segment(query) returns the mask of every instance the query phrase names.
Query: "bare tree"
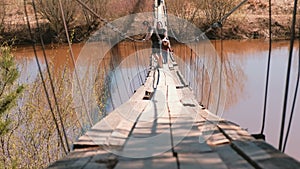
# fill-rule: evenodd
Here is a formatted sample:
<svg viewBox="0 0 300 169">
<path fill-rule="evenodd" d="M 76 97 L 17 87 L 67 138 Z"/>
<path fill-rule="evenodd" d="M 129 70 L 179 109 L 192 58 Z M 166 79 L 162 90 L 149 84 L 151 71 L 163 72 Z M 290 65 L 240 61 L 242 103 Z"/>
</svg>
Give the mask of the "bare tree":
<svg viewBox="0 0 300 169">
<path fill-rule="evenodd" d="M 58 40 L 62 40 L 60 39 L 63 34 L 64 27 L 61 13 L 59 1 L 57 0 L 37 0 L 36 3 L 38 12 L 43 18 L 47 19 L 50 25 L 50 29 L 56 33 Z M 62 0 L 63 7 L 64 11 L 64 15 L 68 29 L 73 24 L 75 20 L 75 16 L 78 4 L 73 0 Z"/>
<path fill-rule="evenodd" d="M 198 0 L 187 1 L 183 0 L 171 0 L 166 2 L 167 4 L 168 9 L 169 13 L 181 18 L 182 18 L 190 22 L 194 22 L 196 18 L 198 13 L 201 8 L 199 8 L 201 0 L 200 1 Z"/>
<path fill-rule="evenodd" d="M 192 0 L 188 1 L 182 0 L 169 0 L 171 1 L 167 1 L 167 6 L 169 10 L 170 13 L 184 19 L 197 25 L 209 25 L 219 20 L 228 12 L 233 8 L 237 1 L 238 0 Z"/>
<path fill-rule="evenodd" d="M 84 3 L 88 6 L 95 12 L 100 16 L 104 18 L 107 16 L 107 7 L 109 0 L 85 0 Z M 84 19 L 85 20 L 87 25 L 89 26 L 94 24 L 96 23 L 98 18 L 89 11 L 87 9 L 83 8 L 82 8 Z"/>
<path fill-rule="evenodd" d="M 206 24 L 212 24 L 218 21 L 227 13 L 233 8 L 234 8 L 235 4 L 236 4 L 237 0 L 202 0 L 203 4 L 204 4 L 203 9 L 205 16 L 206 20 Z"/>
</svg>

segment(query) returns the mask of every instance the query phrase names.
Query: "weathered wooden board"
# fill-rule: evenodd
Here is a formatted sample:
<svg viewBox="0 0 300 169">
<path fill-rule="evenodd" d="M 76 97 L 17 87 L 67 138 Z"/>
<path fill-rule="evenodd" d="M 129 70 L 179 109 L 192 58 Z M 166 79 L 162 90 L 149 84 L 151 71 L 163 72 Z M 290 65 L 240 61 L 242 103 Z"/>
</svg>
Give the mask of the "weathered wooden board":
<svg viewBox="0 0 300 169">
<path fill-rule="evenodd" d="M 138 122 L 135 127 L 133 131 L 131 136 L 134 137 L 139 138 L 143 138 L 152 137 L 162 133 L 170 132 L 169 124 L 165 124 L 157 123 L 156 119 L 155 121 L 149 122 Z"/>
<path fill-rule="evenodd" d="M 244 140 L 246 141 L 251 140 L 255 140 L 249 133 L 237 125 L 233 123 L 226 121 L 222 120 L 217 123 L 218 126 L 226 136 L 227 137 L 232 140 Z"/>
<path fill-rule="evenodd" d="M 272 166 L 277 166 L 273 168 L 280 168 L 291 169 L 300 168 L 300 162 L 296 160 L 281 152 L 269 144 L 264 141 L 260 140 L 256 140 L 252 142 L 254 143 L 254 144 L 265 151 L 268 152 L 271 157 L 271 158 L 263 160 L 262 160 L 259 162 L 265 165 L 262 165 L 266 168 L 267 166 L 268 168 L 270 163 Z"/>
<path fill-rule="evenodd" d="M 173 70 L 169 72 L 171 76 L 171 77 L 174 81 L 174 86 L 175 84 L 176 88 L 182 88 L 186 85 L 184 84 L 183 84 L 176 73 L 176 70 Z"/>
<path fill-rule="evenodd" d="M 135 106 L 128 109 L 130 111 L 126 112 L 125 110 L 123 114 L 122 112 L 122 118 L 119 124 L 118 125 L 107 139 L 107 141 L 106 145 L 111 146 L 115 146 L 120 147 L 124 146 L 125 143 L 130 134 L 133 129 L 134 125 L 138 119 L 138 116 L 144 111 L 146 107 L 149 103 L 149 101 L 139 101 L 135 102 Z"/>
<path fill-rule="evenodd" d="M 124 158 L 120 160 L 115 168 L 116 169 L 174 169 L 178 168 L 176 158 L 172 156 L 172 153 L 168 152 L 161 155 L 153 157 L 142 159 L 124 159 Z"/>
<path fill-rule="evenodd" d="M 195 153 L 191 154 L 191 153 L 178 154 L 179 166 L 183 169 L 196 169 L 194 168 L 201 169 L 228 169 L 226 165 L 225 165 L 223 161 L 218 154 L 213 152 L 208 152 L 210 153 Z"/>
<path fill-rule="evenodd" d="M 199 139 L 200 136 L 201 138 L 201 133 L 196 126 L 194 126 L 189 130 L 186 129 L 188 128 L 176 128 L 176 126 L 172 127 L 172 135 L 174 147 L 174 151 L 177 153 L 199 153 L 208 152 L 212 151 L 212 150 L 209 145 L 205 142 L 201 142 Z M 187 132 L 189 133 L 184 133 Z M 181 133 L 180 135 L 178 134 Z"/>
<path fill-rule="evenodd" d="M 232 148 L 229 144 L 225 144 L 225 145 L 216 146 L 214 149 L 219 155 L 223 161 L 228 167 L 228 168 L 235 169 L 254 169 L 254 167 L 246 160 L 242 157 L 234 150 Z"/>
<path fill-rule="evenodd" d="M 242 156 L 249 161 L 257 168 L 266 168 L 279 169 L 286 168 L 284 169 L 291 168 L 299 168 L 300 164 L 299 162 L 293 159 L 289 158 L 285 155 L 281 153 L 277 150 L 274 147 L 273 149 L 269 147 L 268 146 L 268 149 L 261 148 L 263 147 L 263 143 L 262 142 L 260 147 L 255 144 L 254 142 L 250 141 L 243 140 L 241 141 L 236 140 L 232 142 L 234 150 L 235 149 Z"/>
<path fill-rule="evenodd" d="M 122 131 L 124 136 L 124 134 L 128 136 L 129 133 L 132 127 L 138 116 L 146 106 L 149 102 L 140 100 L 141 101 L 129 101 L 125 103 L 119 107 L 109 114 L 94 126 L 74 143 L 74 148 L 82 148 L 96 146 L 106 145 L 110 145 L 118 143 L 124 143 L 124 138 L 123 138 L 119 141 L 116 140 L 116 138 L 110 138 L 112 134 L 112 132 L 114 136 L 119 135 L 121 135 L 120 131 Z M 131 121 L 131 128 L 128 129 L 121 126 L 127 122 L 121 123 L 123 120 L 127 120 Z M 125 126 L 128 127 L 130 126 Z"/>
<path fill-rule="evenodd" d="M 81 168 L 90 168 L 92 164 L 92 166 L 97 166 L 97 168 L 103 168 L 103 169 L 112 164 L 115 165 L 116 161 L 116 156 L 115 156 L 110 153 L 103 150 L 100 150 L 96 148 L 91 148 L 87 149 L 82 149 L 76 150 L 72 152 L 65 158 L 56 162 L 48 167 L 50 169 L 67 169 L 72 168 L 76 169 L 76 168 L 80 169 Z"/>
</svg>

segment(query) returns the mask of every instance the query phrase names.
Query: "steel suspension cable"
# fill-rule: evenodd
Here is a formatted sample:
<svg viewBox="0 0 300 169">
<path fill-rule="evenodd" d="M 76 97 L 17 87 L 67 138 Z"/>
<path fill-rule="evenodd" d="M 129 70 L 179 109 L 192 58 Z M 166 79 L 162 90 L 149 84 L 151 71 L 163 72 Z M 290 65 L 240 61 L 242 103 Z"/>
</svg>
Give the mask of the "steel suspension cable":
<svg viewBox="0 0 300 169">
<path fill-rule="evenodd" d="M 32 6 L 33 6 L 36 23 L 38 30 L 39 36 L 41 43 L 43 54 L 44 59 L 46 66 L 48 75 L 50 82 L 51 89 L 55 103 L 57 112 L 58 112 L 58 116 L 61 124 L 62 129 L 66 144 L 68 152 L 70 152 L 70 148 L 66 132 L 64 124 L 61 113 L 58 102 L 53 81 L 49 67 L 49 65 L 47 57 L 45 51 L 45 46 L 44 42 L 40 29 L 39 21 L 38 20 L 36 7 L 35 2 L 36 1 L 32 0 Z"/>
<path fill-rule="evenodd" d="M 284 99 L 282 115 L 281 127 L 280 131 L 279 146 L 279 150 L 282 151 L 283 149 L 283 141 L 285 126 L 285 121 L 287 108 L 289 88 L 290 77 L 292 57 L 293 53 L 293 49 L 295 37 L 295 26 L 296 22 L 297 6 L 298 0 L 294 0 L 293 16 L 291 28 L 291 32 L 290 47 L 289 54 L 287 71 L 286 80 L 285 92 Z"/>
<path fill-rule="evenodd" d="M 221 50 L 220 55 L 220 65 L 219 80 L 220 80 L 219 85 L 219 90 L 217 102 L 216 115 L 218 115 L 220 101 L 221 95 L 222 84 L 222 80 L 223 64 L 224 59 L 223 56 L 224 58 L 223 47 L 224 47 L 223 44 L 224 46 L 223 41 L 223 27 L 221 27 L 221 42 L 220 42 L 221 44 L 220 49 L 221 47 L 220 52 Z"/>
<path fill-rule="evenodd" d="M 212 91 L 211 87 L 212 89 L 212 84 L 214 80 L 214 76 L 216 71 L 217 63 L 217 59 L 218 55 L 216 51 L 215 55 L 216 59 L 214 65 L 211 79 L 209 80 L 211 81 L 209 85 L 209 91 L 207 101 L 207 109 L 209 108 L 211 95 Z M 215 38 L 214 43 L 215 41 L 215 50 L 217 47 L 217 41 Z"/>
<path fill-rule="evenodd" d="M 129 68 L 125 70 L 128 70 L 126 71 L 127 75 L 127 79 L 129 82 L 129 88 L 130 88 L 132 93 L 134 93 L 135 88 L 134 87 L 132 83 L 131 84 L 131 79 L 129 78 L 131 74 L 131 78 L 133 76 L 132 73 L 131 69 L 129 69 L 130 68 L 130 64 L 127 60 L 126 65 L 126 66 Z M 128 48 L 125 48 L 125 53 L 129 53 Z"/>
<path fill-rule="evenodd" d="M 121 77 L 125 86 L 126 86 L 125 88 L 127 89 L 126 83 L 124 82 L 126 82 L 124 78 L 125 77 L 123 71 L 123 70 L 119 65 L 120 74 L 121 72 Z M 115 55 L 115 53 L 113 49 L 114 48 L 110 49 L 111 58 L 113 58 Z M 127 94 L 128 98 L 130 98 L 130 96 L 127 90 Z M 111 64 L 113 61 L 113 59 L 111 59 Z M 109 41 L 111 47 L 111 43 L 109 39 Z M 118 48 L 120 47 L 116 46 L 114 47 Z M 114 65 L 112 65 L 112 66 L 114 70 Z M 121 59 L 120 62 L 122 62 Z M 126 47 L 125 50 L 126 52 Z M 118 51 L 117 53 L 119 53 Z M 119 57 L 121 57 L 120 55 Z"/>
<path fill-rule="evenodd" d="M 264 100 L 263 115 L 261 130 L 260 134 L 263 135 L 264 133 L 265 124 L 266 118 L 266 113 L 268 97 L 269 78 L 270 70 L 270 65 L 272 49 L 272 28 L 271 23 L 272 25 L 272 13 L 271 0 L 269 0 L 269 49 L 267 65 L 267 70 L 266 79 Z"/>
<path fill-rule="evenodd" d="M 143 85 L 145 82 L 145 81 L 147 74 L 145 70 L 146 70 L 145 65 L 146 67 L 145 60 L 146 59 L 142 59 L 145 57 L 143 57 L 140 59 L 141 61 L 142 70 L 144 74 Z M 142 47 L 142 50 L 139 50 L 139 53 L 142 53 L 138 56 L 147 56 L 143 53 L 146 53 L 144 51 L 144 47 Z"/>
<path fill-rule="evenodd" d="M 116 72 L 117 68 L 115 66 L 113 56 L 114 58 L 114 55 L 113 50 L 110 50 L 111 57 L 110 62 L 112 73 L 112 79 L 113 77 L 116 83 L 117 93 L 119 97 L 120 102 L 122 105 L 122 100 L 120 91 L 118 85 L 117 81 Z M 110 46 L 111 44 L 111 40 L 109 37 L 109 41 L 108 39 Z M 119 104 L 118 106 L 120 106 Z"/>
<path fill-rule="evenodd" d="M 286 135 L 284 142 L 283 148 L 283 152 L 285 152 L 285 149 L 287 145 L 288 138 L 290 133 L 292 121 L 294 115 L 294 111 L 296 104 L 298 92 L 300 76 L 300 50 L 299 52 L 300 48 L 300 37 L 298 40 L 298 68 L 296 84 L 295 89 L 293 101 L 291 111 L 288 125 Z M 300 31 L 300 27 L 299 30 Z M 300 32 L 298 33 L 300 34 Z"/>
<path fill-rule="evenodd" d="M 205 58 L 206 53 L 206 49 L 205 45 L 203 45 L 203 49 L 204 53 L 203 51 L 204 54 L 202 63 L 202 67 L 201 80 L 202 81 L 201 84 L 201 98 L 200 100 L 201 106 L 205 106 L 204 103 L 204 93 L 205 77 L 205 68 L 206 56 Z"/>
<path fill-rule="evenodd" d="M 46 96 L 50 111 L 58 134 L 58 136 L 61 142 L 61 145 L 65 154 L 69 154 L 68 153 L 65 147 L 63 139 L 61 135 L 61 132 L 58 123 L 57 119 L 56 119 L 54 111 L 50 100 L 50 96 L 47 90 L 47 89 L 44 76 L 42 72 L 41 66 L 37 55 L 36 44 L 34 37 L 32 33 L 30 24 L 28 15 L 27 6 L 27 0 L 24 0 L 24 7 L 25 15 L 27 23 L 27 25 L 29 32 L 30 38 L 32 42 L 32 45 L 36 62 L 38 67 L 39 74 L 42 81 L 43 86 Z"/>
<path fill-rule="evenodd" d="M 141 72 L 139 66 L 140 65 L 139 60 L 139 55 L 138 51 L 139 51 L 137 47 L 136 42 L 133 42 L 135 52 L 135 56 L 136 62 L 134 63 L 137 63 L 138 75 L 140 82 L 140 86 L 143 85 L 144 81 L 143 83 L 143 77 L 142 79 Z"/>
<path fill-rule="evenodd" d="M 71 44 L 69 35 L 67 26 L 66 21 L 62 4 L 61 0 L 59 0 L 59 5 L 61 13 L 64 26 L 65 32 L 67 39 L 70 52 L 70 54 L 73 66 L 74 66 L 74 71 L 77 82 L 79 87 L 81 98 L 83 102 L 84 105 L 83 105 L 87 115 L 90 124 L 92 127 L 93 123 L 92 120 L 88 111 L 87 106 L 85 99 L 83 95 L 82 86 L 81 86 L 77 70 L 73 51 Z"/>
<path fill-rule="evenodd" d="M 130 67 L 131 67 L 130 62 L 126 62 L 128 63 L 128 68 L 130 73 L 130 77 L 133 78 L 133 79 L 129 79 L 129 75 L 128 78 L 128 79 L 131 85 L 133 93 L 135 92 L 137 88 L 134 82 L 134 74 L 133 71 Z"/>
</svg>

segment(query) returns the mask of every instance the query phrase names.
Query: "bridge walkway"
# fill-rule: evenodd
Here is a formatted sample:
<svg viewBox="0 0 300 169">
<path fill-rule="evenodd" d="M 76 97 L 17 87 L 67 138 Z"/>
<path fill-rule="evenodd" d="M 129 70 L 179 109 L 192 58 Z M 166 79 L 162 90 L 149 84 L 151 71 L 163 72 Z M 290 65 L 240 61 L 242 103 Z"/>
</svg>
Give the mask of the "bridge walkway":
<svg viewBox="0 0 300 169">
<path fill-rule="evenodd" d="M 121 169 L 126 168 L 130 169 L 139 168 L 203 168 L 207 169 L 246 168 L 300 168 L 299 162 L 284 154 L 262 140 L 256 140 L 246 131 L 237 125 L 227 120 L 221 119 L 199 105 L 195 99 L 192 90 L 182 80 L 178 71 L 176 63 L 171 63 L 157 70 L 151 69 L 144 85 L 138 89 L 132 97 L 125 103 L 110 113 L 83 136 L 78 139 L 74 144 L 74 150 L 64 159 L 60 160 L 49 166 L 50 169 L 59 168 L 114 168 Z"/>
</svg>

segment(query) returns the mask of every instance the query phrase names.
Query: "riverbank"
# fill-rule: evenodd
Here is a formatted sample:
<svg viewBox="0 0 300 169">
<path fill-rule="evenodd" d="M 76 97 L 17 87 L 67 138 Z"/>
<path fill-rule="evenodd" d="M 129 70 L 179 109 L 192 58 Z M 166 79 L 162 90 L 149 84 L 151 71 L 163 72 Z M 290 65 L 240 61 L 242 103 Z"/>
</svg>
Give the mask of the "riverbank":
<svg viewBox="0 0 300 169">
<path fill-rule="evenodd" d="M 243 7 L 239 9 L 230 16 L 228 18 L 223 24 L 223 30 L 219 29 L 213 30 L 207 33 L 208 38 L 213 39 L 264 39 L 269 38 L 269 26 L 268 3 L 258 0 L 249 0 Z M 14 41 L 15 44 L 27 44 L 31 43 L 28 33 L 25 17 L 22 5 L 17 8 L 11 9 L 7 14 L 0 37 L 0 42 L 7 42 Z M 290 38 L 292 17 L 293 3 L 291 2 L 275 1 L 272 5 L 272 38 L 276 40 L 285 40 Z M 32 32 L 34 33 L 35 37 L 39 37 L 38 31 L 41 33 L 46 43 L 54 43 L 65 42 L 65 37 L 63 31 L 59 34 L 50 29 L 51 26 L 46 19 L 41 18 L 41 27 L 39 30 L 34 27 L 34 18 L 32 9 L 29 9 L 29 19 L 33 28 Z M 97 22 L 90 25 L 79 23 L 75 24 L 70 27 L 70 33 L 72 36 L 72 41 L 76 43 L 85 41 L 89 38 L 90 34 L 94 32 L 105 24 L 101 22 Z M 130 13 L 151 11 L 150 9 L 141 9 L 145 5 L 138 0 L 133 7 L 133 9 L 121 9 L 131 11 Z M 205 30 L 207 26 L 201 27 L 201 24 L 198 24 L 201 30 Z M 108 20 L 114 20 L 113 17 Z"/>
<path fill-rule="evenodd" d="M 262 39 L 269 38 L 269 7 L 267 1 L 254 0 L 250 0 L 240 9 L 239 14 L 230 16 L 226 22 L 223 26 L 223 38 L 228 39 Z M 290 39 L 291 33 L 291 28 L 293 8 L 293 1 L 286 2 L 278 0 L 275 3 L 274 0 L 271 7 L 272 13 L 272 19 L 271 23 L 272 29 L 272 39 L 277 40 L 285 40 Z M 221 32 L 222 31 L 218 30 L 215 35 L 219 38 L 221 38 Z M 298 31 L 299 27 L 296 23 L 296 33 L 298 37 Z"/>
</svg>

